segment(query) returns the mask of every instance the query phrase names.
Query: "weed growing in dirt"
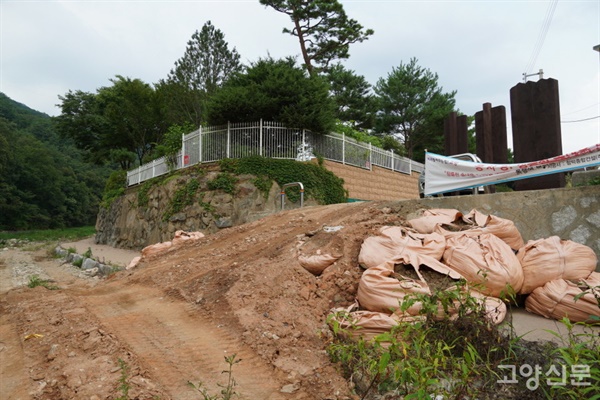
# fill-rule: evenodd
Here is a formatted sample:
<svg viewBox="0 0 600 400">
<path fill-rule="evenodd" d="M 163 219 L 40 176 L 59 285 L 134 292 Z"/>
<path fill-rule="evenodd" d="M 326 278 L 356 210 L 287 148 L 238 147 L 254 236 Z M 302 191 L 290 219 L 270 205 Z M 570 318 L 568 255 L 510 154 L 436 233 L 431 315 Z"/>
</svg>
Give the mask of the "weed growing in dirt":
<svg viewBox="0 0 600 400">
<path fill-rule="evenodd" d="M 51 280 L 43 279 L 41 278 L 37 275 L 34 275 L 30 276 L 29 281 L 27 286 L 30 288 L 34 288 L 40 286 L 44 287 L 47 289 L 51 290 L 55 290 L 59 289 L 59 287 L 53 284 Z"/>
<path fill-rule="evenodd" d="M 419 302 L 422 306 L 422 318 L 414 322 L 399 323 L 389 332 L 378 335 L 371 341 L 353 339 L 352 316 L 345 312 L 330 315 L 328 322 L 335 337 L 327 349 L 331 359 L 340 366 L 343 374 L 352 382 L 361 399 L 424 399 L 438 398 L 459 399 L 473 398 L 484 399 L 572 399 L 587 398 L 600 399 L 600 338 L 596 334 L 582 335 L 573 333 L 568 320 L 563 321 L 569 329 L 568 341 L 561 346 L 526 341 L 519 337 L 512 337 L 486 319 L 483 305 L 459 287 L 454 290 L 436 291 L 431 295 L 408 296 L 400 306 L 403 311 Z M 545 385 L 547 376 L 539 375 L 538 386 L 532 389 L 532 380 L 526 377 L 506 383 L 505 376 L 511 374 L 503 368 L 514 367 L 518 373 L 521 367 L 527 366 L 546 373 L 554 366 L 578 367 L 579 376 L 585 376 L 590 384 L 585 386 L 567 385 L 557 386 Z M 443 308 L 446 316 L 451 309 L 457 318 L 439 317 Z M 339 321 L 347 321 L 350 329 L 343 329 Z"/>
<path fill-rule="evenodd" d="M 571 323 L 566 317 L 559 321 L 564 324 L 568 331 L 566 337 L 552 331 L 548 331 L 560 340 L 562 345 L 552 350 L 550 356 L 554 364 L 560 369 L 568 369 L 570 373 L 570 384 L 567 384 L 567 373 L 561 373 L 549 378 L 552 382 L 549 392 L 549 398 L 580 399 L 600 399 L 600 336 L 592 331 L 585 331 L 581 333 L 574 333 L 573 328 L 576 324 Z"/>
<path fill-rule="evenodd" d="M 118 389 L 120 390 L 122 395 L 115 399 L 117 400 L 128 400 L 129 398 L 128 394 L 130 387 L 128 382 L 129 374 L 129 366 L 119 357 L 118 362 L 121 373 L 119 380 L 119 385 Z"/>
<path fill-rule="evenodd" d="M 211 395 L 201 381 L 197 384 L 188 381 L 188 385 L 202 395 L 202 400 L 229 400 L 236 396 L 235 387 L 237 385 L 232 373 L 233 366 L 243 360 L 238 359 L 236 354 L 224 357 L 225 361 L 228 365 L 228 369 L 221 372 L 227 375 L 227 383 L 224 385 L 218 384 L 221 390 L 219 395 Z"/>
<path fill-rule="evenodd" d="M 81 255 L 85 258 L 91 258 L 92 256 L 92 251 L 90 247 L 88 247 L 88 249 Z"/>
</svg>

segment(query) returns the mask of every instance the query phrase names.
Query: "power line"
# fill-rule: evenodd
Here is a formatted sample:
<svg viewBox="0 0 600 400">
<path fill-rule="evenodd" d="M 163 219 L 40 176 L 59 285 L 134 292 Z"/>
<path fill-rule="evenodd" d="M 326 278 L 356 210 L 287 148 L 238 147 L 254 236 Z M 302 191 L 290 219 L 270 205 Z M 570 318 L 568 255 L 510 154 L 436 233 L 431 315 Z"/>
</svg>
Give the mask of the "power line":
<svg viewBox="0 0 600 400">
<path fill-rule="evenodd" d="M 542 48 L 552 20 L 558 1 L 559 0 L 553 0 L 549 5 L 546 13 L 545 18 L 536 42 L 531 56 L 527 65 L 525 69 L 525 74 L 529 73 L 535 64 Z"/>
<path fill-rule="evenodd" d="M 561 121 L 561 123 L 573 123 L 587 121 L 595 119 L 600 118 L 600 115 L 597 116 L 583 119 L 578 120 L 566 121 Z"/>
<path fill-rule="evenodd" d="M 600 103 L 597 103 L 574 111 L 572 111 L 565 113 L 561 113 L 563 116 L 568 115 L 574 114 L 588 109 L 594 107 L 595 107 L 600 104 Z"/>
</svg>

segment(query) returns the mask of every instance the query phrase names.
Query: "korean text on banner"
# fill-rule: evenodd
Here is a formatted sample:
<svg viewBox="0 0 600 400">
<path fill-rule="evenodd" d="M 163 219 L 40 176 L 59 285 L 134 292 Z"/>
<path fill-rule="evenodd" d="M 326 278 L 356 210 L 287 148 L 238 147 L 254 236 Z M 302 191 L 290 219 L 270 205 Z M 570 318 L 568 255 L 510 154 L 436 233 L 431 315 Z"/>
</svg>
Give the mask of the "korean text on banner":
<svg viewBox="0 0 600 400">
<path fill-rule="evenodd" d="M 489 164 L 466 161 L 427 152 L 425 159 L 425 185 L 424 194 L 429 195 L 471 188 L 484 185 L 495 184 L 573 170 L 600 165 L 600 143 L 578 151 L 538 161 L 516 164 Z"/>
</svg>

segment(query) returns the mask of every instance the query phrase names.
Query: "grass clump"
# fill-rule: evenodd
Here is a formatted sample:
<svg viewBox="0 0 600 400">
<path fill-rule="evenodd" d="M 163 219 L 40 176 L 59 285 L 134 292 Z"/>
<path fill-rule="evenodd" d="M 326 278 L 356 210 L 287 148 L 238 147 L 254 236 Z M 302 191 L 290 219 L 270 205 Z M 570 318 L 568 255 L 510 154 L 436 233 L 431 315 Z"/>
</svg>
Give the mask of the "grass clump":
<svg viewBox="0 0 600 400">
<path fill-rule="evenodd" d="M 30 276 L 29 281 L 27 285 L 30 288 L 34 288 L 40 286 L 44 287 L 47 289 L 51 290 L 55 290 L 59 289 L 59 287 L 53 284 L 51 280 L 45 279 L 40 278 L 38 275 L 34 275 Z"/>
<path fill-rule="evenodd" d="M 80 227 L 57 229 L 37 230 L 6 232 L 0 232 L 0 240 L 7 241 L 11 239 L 24 240 L 34 242 L 59 241 L 69 240 L 70 241 L 75 241 L 95 235 L 95 226 L 87 226 L 85 227 Z"/>
</svg>

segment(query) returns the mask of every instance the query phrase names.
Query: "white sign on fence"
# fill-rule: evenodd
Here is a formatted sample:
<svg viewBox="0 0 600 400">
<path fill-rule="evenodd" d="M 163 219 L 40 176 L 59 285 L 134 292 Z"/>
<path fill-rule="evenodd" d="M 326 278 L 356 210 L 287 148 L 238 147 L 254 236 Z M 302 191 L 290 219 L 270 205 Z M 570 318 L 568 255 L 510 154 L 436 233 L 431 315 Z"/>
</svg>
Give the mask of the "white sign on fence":
<svg viewBox="0 0 600 400">
<path fill-rule="evenodd" d="M 425 160 L 425 185 L 424 194 L 429 195 L 460 190 L 484 185 L 495 184 L 573 170 L 600 165 L 600 143 L 572 153 L 558 156 L 543 160 L 517 164 L 489 164 L 458 160 L 450 157 L 427 152 Z"/>
</svg>

